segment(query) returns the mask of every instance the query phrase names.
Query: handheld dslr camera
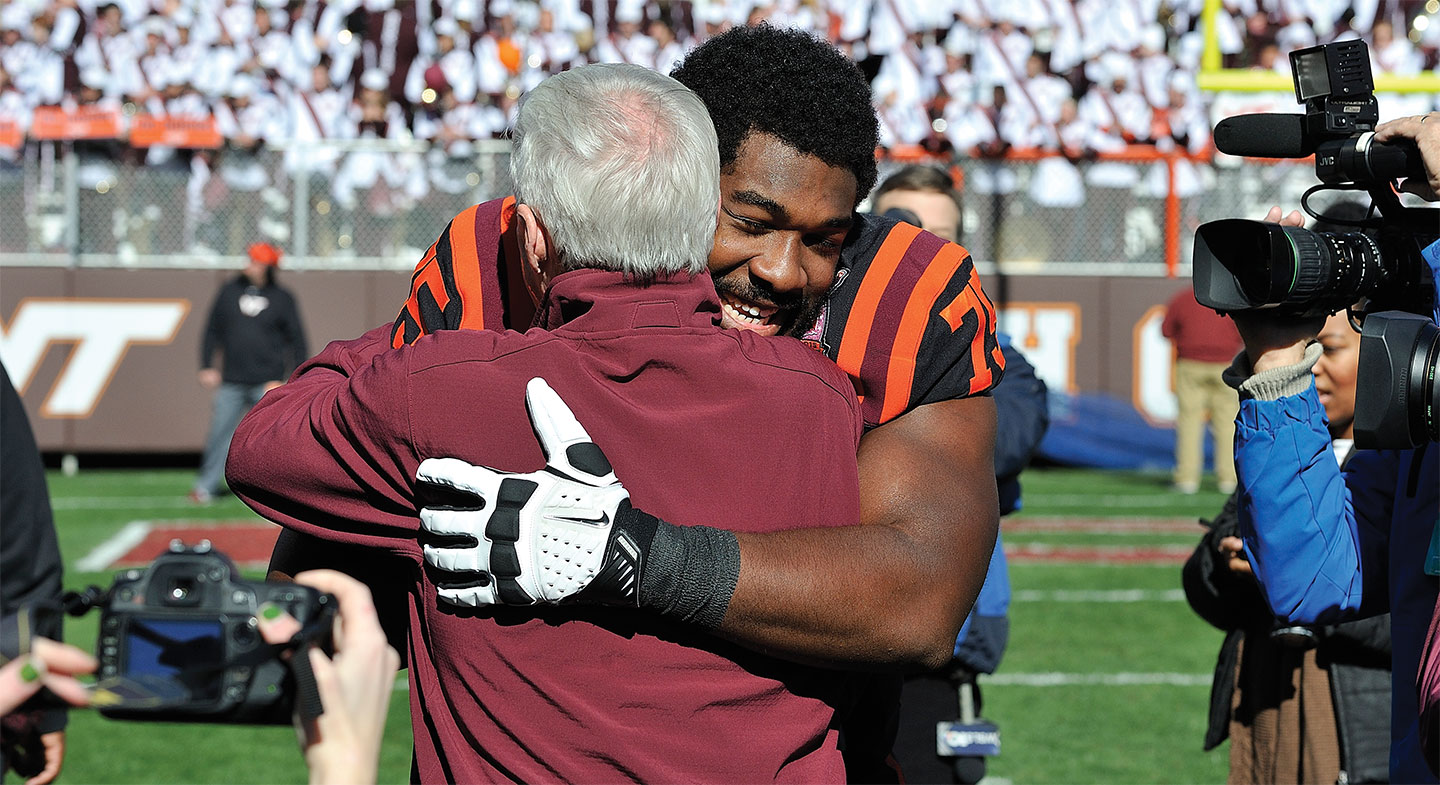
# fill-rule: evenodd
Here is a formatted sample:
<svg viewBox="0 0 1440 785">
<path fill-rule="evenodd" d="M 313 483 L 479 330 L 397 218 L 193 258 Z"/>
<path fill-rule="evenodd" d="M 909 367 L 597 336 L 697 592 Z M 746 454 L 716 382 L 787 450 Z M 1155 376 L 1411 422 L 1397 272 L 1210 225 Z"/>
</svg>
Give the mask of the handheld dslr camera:
<svg viewBox="0 0 1440 785">
<path fill-rule="evenodd" d="M 1192 268 L 1196 301 L 1223 313 L 1267 309 L 1297 317 L 1316 317 L 1351 308 L 1352 322 L 1363 321 L 1355 425 L 1355 446 L 1369 448 L 1411 447 L 1440 439 L 1440 388 L 1436 384 L 1436 367 L 1440 354 L 1440 330 L 1431 318 L 1437 292 L 1421 250 L 1440 238 L 1440 210 L 1402 206 L 1392 181 L 1400 177 L 1425 177 L 1419 152 L 1412 144 L 1382 144 L 1373 140 L 1378 112 L 1366 43 L 1347 40 L 1290 53 L 1296 101 L 1306 107 L 1305 115 L 1255 114 L 1226 118 L 1215 127 L 1215 143 L 1222 152 L 1253 157 L 1302 158 L 1313 154 L 1319 184 L 1306 191 L 1300 205 L 1313 218 L 1356 227 L 1350 232 L 1321 232 L 1233 218 L 1198 227 Z M 1308 204 L 1309 196 L 1321 190 L 1358 190 L 1372 197 L 1368 218 L 1348 221 L 1318 215 Z M 1363 315 L 1352 308 L 1363 300 L 1367 303 Z"/>
<path fill-rule="evenodd" d="M 102 715 L 115 719 L 256 724 L 289 724 L 297 690 L 290 666 L 279 658 L 285 650 L 327 638 L 336 606 L 332 596 L 299 584 L 242 581 L 232 561 L 205 542 L 191 549 L 176 541 L 148 567 L 120 572 L 108 592 L 97 589 L 67 598 L 68 611 L 77 616 L 92 607 L 100 607 L 99 672 L 93 700 Z M 280 605 L 302 624 L 302 632 L 288 644 L 270 645 L 261 638 L 256 617 L 258 606 L 266 601 Z"/>
</svg>

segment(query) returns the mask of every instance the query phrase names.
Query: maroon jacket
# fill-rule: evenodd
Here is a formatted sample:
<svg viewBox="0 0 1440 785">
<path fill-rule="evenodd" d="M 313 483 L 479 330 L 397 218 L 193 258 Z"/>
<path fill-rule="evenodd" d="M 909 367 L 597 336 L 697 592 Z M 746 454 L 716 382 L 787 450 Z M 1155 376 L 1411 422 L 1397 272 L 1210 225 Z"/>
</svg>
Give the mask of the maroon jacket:
<svg viewBox="0 0 1440 785">
<path fill-rule="evenodd" d="M 1236 327 L 1230 318 L 1200 304 L 1196 301 L 1192 290 L 1188 287 L 1174 294 L 1166 304 L 1166 313 L 1161 326 L 1162 334 L 1174 344 L 1178 359 L 1215 363 L 1230 363 L 1243 345 Z"/>
<path fill-rule="evenodd" d="M 675 277 L 640 289 L 614 273 L 586 269 L 559 276 L 530 332 L 444 331 L 392 351 L 385 327 L 354 341 L 333 343 L 251 411 L 235 433 L 228 468 L 229 486 L 257 512 L 305 534 L 384 549 L 416 565 L 394 589 L 410 593 L 410 676 L 415 748 L 420 781 L 624 782 L 839 782 L 845 777 L 833 726 L 848 685 L 841 674 L 774 660 L 642 613 L 573 607 L 457 613 L 437 604 L 436 592 L 422 565 L 413 474 L 424 457 L 450 456 L 510 471 L 534 471 L 545 464 L 524 409 L 524 385 L 535 375 L 546 377 L 608 456 L 638 506 L 667 520 L 755 532 L 856 523 L 859 515 L 856 451 L 863 426 L 851 384 L 832 363 L 793 339 L 772 339 L 718 327 L 719 306 L 709 275 Z"/>
</svg>

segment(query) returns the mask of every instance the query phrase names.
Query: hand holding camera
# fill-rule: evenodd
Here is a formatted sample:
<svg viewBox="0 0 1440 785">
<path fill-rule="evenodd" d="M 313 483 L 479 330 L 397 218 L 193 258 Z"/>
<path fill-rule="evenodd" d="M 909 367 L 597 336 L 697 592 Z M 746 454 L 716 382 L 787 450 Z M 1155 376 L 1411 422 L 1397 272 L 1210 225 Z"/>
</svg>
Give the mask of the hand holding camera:
<svg viewBox="0 0 1440 785">
<path fill-rule="evenodd" d="M 313 721 L 296 721 L 297 734 L 313 783 L 358 783 L 375 781 L 377 758 L 399 661 L 398 653 L 388 645 L 369 592 L 363 584 L 344 574 L 329 570 L 316 570 L 297 574 L 295 582 L 334 595 L 339 605 L 333 632 L 333 657 L 314 647 L 306 653 L 325 712 Z M 260 608 L 259 629 L 264 639 L 271 644 L 282 644 L 301 631 L 302 624 L 275 604 Z"/>
</svg>

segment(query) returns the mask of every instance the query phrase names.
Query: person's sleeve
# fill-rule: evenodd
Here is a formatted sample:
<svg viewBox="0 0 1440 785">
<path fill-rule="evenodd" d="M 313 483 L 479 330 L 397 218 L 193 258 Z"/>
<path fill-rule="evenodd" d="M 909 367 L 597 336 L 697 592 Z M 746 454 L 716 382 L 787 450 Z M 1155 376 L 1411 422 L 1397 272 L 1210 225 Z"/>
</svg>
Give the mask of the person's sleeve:
<svg viewBox="0 0 1440 785">
<path fill-rule="evenodd" d="M 63 590 L 63 568 L 42 461 L 26 412 L 4 366 L 0 364 L 0 432 L 5 436 L 0 445 L 0 466 L 5 470 L 0 485 L 0 612 L 8 617 L 17 615 L 27 607 L 43 603 L 58 603 Z M 45 710 L 40 722 L 41 734 L 65 728 L 68 715 L 63 707 Z M 51 623 L 32 632 L 63 642 L 63 628 L 58 614 L 35 616 Z M 19 648 L 7 647 L 8 651 L 19 652 Z M 19 640 L 6 642 L 19 645 Z"/>
<path fill-rule="evenodd" d="M 997 411 L 997 425 L 994 461 L 997 480 L 1003 481 L 1016 476 L 1026 467 L 1048 428 L 1047 386 L 1038 377 L 1033 366 L 1008 341 L 1002 339 L 1000 344 L 1004 360 L 1004 376 L 992 392 Z"/>
<path fill-rule="evenodd" d="M 1371 615 L 1387 610 L 1388 526 L 1398 461 L 1395 451 L 1357 451 L 1343 475 L 1334 459 L 1322 409 L 1311 378 L 1303 392 L 1269 400 L 1243 396 L 1236 425 L 1236 462 L 1240 483 L 1240 526 L 1250 561 L 1272 612 L 1293 623 L 1327 623 L 1358 615 Z"/>
<path fill-rule="evenodd" d="M 1181 309 L 1176 306 L 1176 298 L 1172 297 L 1166 304 L 1165 309 L 1165 314 L 1162 320 L 1161 327 L 1161 333 L 1163 337 L 1173 340 L 1179 334 L 1179 314 Z"/>
<path fill-rule="evenodd" d="M 903 410 L 896 405 L 906 400 L 887 391 L 887 409 L 882 415 L 882 423 L 918 405 L 989 394 L 999 382 L 1005 371 L 1005 360 L 997 339 L 997 312 L 981 285 L 980 278 L 968 253 L 954 244 L 947 244 L 947 249 L 958 249 L 963 258 L 930 306 L 925 328 L 917 350 L 909 355 L 909 368 L 895 360 L 906 355 L 897 353 L 891 364 L 891 382 L 902 380 L 907 370 L 914 370 L 907 405 Z"/>
<path fill-rule="evenodd" d="M 200 369 L 215 368 L 214 362 L 215 354 L 221 343 L 222 324 L 221 303 L 226 287 L 222 287 L 221 291 L 216 296 L 213 301 L 209 312 L 201 345 Z"/>
<path fill-rule="evenodd" d="M 287 333 L 286 340 L 290 354 L 289 361 L 286 366 L 287 376 L 288 372 L 298 367 L 308 356 L 308 350 L 307 339 L 296 299 L 291 294 L 288 298 L 289 308 L 286 327 Z"/>
<path fill-rule="evenodd" d="M 504 330 L 504 308 L 501 302 L 498 261 L 491 256 L 503 233 L 502 215 L 508 200 L 498 203 L 494 201 L 471 206 L 454 217 L 418 262 L 411 279 L 410 291 L 392 326 L 390 342 L 395 349 L 413 343 L 421 337 L 443 330 L 466 329 Z"/>
<path fill-rule="evenodd" d="M 298 370 L 289 383 L 270 393 L 242 420 L 233 437 L 226 474 L 231 490 L 257 513 L 298 532 L 331 541 L 378 548 L 420 559 L 415 537 L 418 523 L 412 480 L 420 462 L 409 443 L 408 351 L 388 351 L 388 327 L 380 327 L 353 341 L 332 343 Z"/>
</svg>

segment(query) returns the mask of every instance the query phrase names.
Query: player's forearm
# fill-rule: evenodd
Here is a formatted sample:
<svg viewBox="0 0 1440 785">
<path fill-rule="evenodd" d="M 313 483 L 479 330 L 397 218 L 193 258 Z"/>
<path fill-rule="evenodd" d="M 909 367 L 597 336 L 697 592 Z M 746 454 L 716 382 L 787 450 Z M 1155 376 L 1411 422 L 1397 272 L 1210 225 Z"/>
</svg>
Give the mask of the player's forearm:
<svg viewBox="0 0 1440 785">
<path fill-rule="evenodd" d="M 790 531 L 763 535 L 739 535 L 742 573 L 719 633 L 748 647 L 785 658 L 853 666 L 941 666 L 948 660 L 957 634 L 984 578 L 985 564 L 965 569 L 957 553 L 937 554 L 899 529 L 888 526 L 859 526 L 834 529 Z M 986 525 L 970 526 L 955 522 L 957 534 L 967 528 L 980 530 L 974 550 L 988 553 L 994 542 L 993 528 L 984 547 Z M 979 576 L 976 583 L 955 577 L 968 571 Z"/>
<path fill-rule="evenodd" d="M 998 503 L 993 471 L 994 404 L 988 397 L 924 406 L 866 435 L 860 450 L 861 526 L 738 535 L 742 562 L 735 592 L 719 631 L 750 647 L 793 658 L 816 658 L 840 663 L 886 665 L 915 664 L 942 665 L 952 654 L 954 640 L 984 581 L 998 528 Z"/>
</svg>

